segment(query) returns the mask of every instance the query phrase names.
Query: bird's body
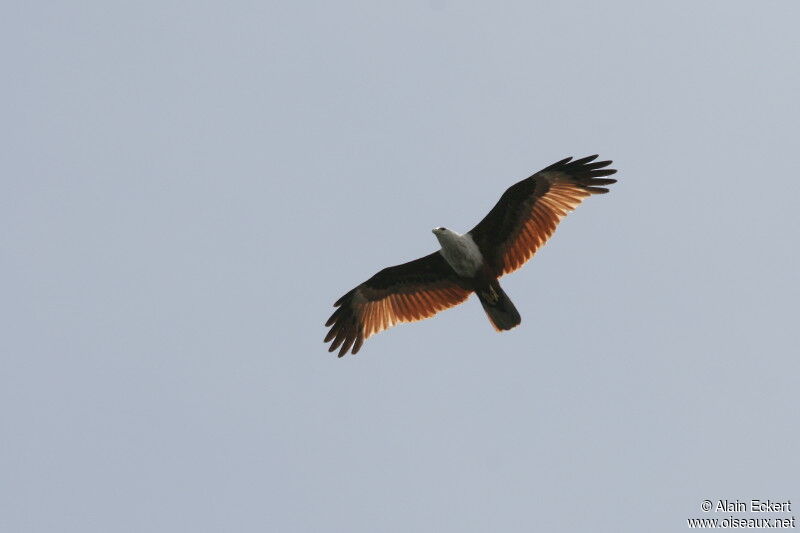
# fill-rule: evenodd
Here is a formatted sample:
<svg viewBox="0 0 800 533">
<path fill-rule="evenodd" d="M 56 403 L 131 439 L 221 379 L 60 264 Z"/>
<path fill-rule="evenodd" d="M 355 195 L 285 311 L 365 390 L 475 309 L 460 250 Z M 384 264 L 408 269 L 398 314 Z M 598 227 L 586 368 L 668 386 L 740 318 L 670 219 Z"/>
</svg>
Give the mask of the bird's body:
<svg viewBox="0 0 800 533">
<path fill-rule="evenodd" d="M 445 260 L 456 273 L 460 276 L 468 278 L 476 275 L 484 263 L 483 255 L 470 234 L 462 235 L 442 227 L 432 230 L 441 245 L 440 252 Z"/>
<path fill-rule="evenodd" d="M 339 357 L 350 351 L 357 353 L 365 339 L 398 323 L 424 319 L 466 300 L 472 292 L 476 293 L 494 328 L 499 331 L 513 328 L 521 322 L 519 312 L 500 286 L 498 278 L 519 268 L 542 246 L 554 231 L 560 219 L 589 195 L 609 192 L 604 186 L 617 181 L 603 178 L 617 171 L 606 168 L 612 161 L 593 162 L 597 155 L 573 161 L 567 157 L 509 188 L 494 207 L 475 228 L 463 235 L 442 227 L 432 230 L 441 245 L 440 250 L 413 261 L 384 269 L 343 296 L 333 305 L 337 308 L 326 323 L 330 328 L 324 342 L 332 341 L 329 352 L 341 346 Z"/>
<path fill-rule="evenodd" d="M 487 265 L 479 248 L 470 234 L 461 235 L 446 228 L 440 227 L 433 230 L 441 245 L 440 253 L 465 286 L 477 294 L 489 318 L 496 330 L 500 331 L 513 328 L 520 323 L 521 317 L 511 301 L 500 286 L 496 276 Z"/>
</svg>

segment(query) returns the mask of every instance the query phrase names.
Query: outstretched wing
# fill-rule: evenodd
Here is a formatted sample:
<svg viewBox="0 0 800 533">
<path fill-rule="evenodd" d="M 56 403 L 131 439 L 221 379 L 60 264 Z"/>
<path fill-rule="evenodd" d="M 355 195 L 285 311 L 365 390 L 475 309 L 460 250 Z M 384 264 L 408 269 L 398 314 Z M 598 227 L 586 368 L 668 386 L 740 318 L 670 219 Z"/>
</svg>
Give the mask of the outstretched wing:
<svg viewBox="0 0 800 533">
<path fill-rule="evenodd" d="M 573 161 L 571 157 L 562 160 L 511 186 L 502 196 L 494 207 L 478 225 L 469 232 L 478 246 L 486 261 L 498 277 L 516 270 L 532 257 L 554 232 L 561 218 L 576 207 L 589 195 L 607 193 L 608 189 L 602 186 L 613 184 L 617 180 L 603 178 L 615 173 L 615 169 L 606 168 L 612 161 L 593 162 L 598 156 L 594 155 Z"/>
<path fill-rule="evenodd" d="M 333 305 L 337 308 L 325 324 L 331 328 L 323 342 L 332 342 L 329 348 L 330 353 L 341 346 L 338 356 L 343 357 L 352 346 L 352 353 L 356 355 L 365 339 L 398 323 L 416 321 L 431 317 L 441 311 L 461 303 L 467 299 L 471 291 L 463 286 L 456 274 L 438 251 L 407 263 L 383 269 L 368 280 L 345 294 Z"/>
</svg>

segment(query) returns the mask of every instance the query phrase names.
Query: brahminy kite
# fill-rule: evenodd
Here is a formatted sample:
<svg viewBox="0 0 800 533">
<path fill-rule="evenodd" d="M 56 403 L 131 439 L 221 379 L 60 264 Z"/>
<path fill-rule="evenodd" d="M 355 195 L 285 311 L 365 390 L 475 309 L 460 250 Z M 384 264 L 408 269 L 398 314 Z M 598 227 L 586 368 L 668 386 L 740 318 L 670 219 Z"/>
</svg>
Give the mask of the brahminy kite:
<svg viewBox="0 0 800 533">
<path fill-rule="evenodd" d="M 499 284 L 498 278 L 518 269 L 535 254 L 553 233 L 561 219 L 590 195 L 608 193 L 606 186 L 617 181 L 605 177 L 616 173 L 615 169 L 607 168 L 613 161 L 593 161 L 599 156 L 594 155 L 573 161 L 571 156 L 547 167 L 508 188 L 493 209 L 470 231 L 463 235 L 443 227 L 432 229 L 442 249 L 418 259 L 382 270 L 338 299 L 334 304 L 335 310 L 325 325 L 330 328 L 323 342 L 331 342 L 330 353 L 342 346 L 337 356 L 341 357 L 351 350 L 354 355 L 359 351 L 365 339 L 398 323 L 422 320 L 463 302 L 474 292 L 478 297 L 493 327 L 498 331 L 508 330 L 520 324 L 520 314 Z"/>
</svg>

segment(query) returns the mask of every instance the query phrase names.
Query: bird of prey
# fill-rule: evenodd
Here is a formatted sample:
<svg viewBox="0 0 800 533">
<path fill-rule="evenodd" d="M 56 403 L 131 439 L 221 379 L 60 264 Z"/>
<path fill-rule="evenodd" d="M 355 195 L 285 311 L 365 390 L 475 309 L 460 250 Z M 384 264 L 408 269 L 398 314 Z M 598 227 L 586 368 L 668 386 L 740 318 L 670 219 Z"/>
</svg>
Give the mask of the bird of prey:
<svg viewBox="0 0 800 533">
<path fill-rule="evenodd" d="M 422 320 L 463 302 L 474 292 L 478 297 L 493 327 L 498 331 L 508 330 L 521 323 L 520 314 L 499 284 L 498 278 L 519 269 L 552 235 L 561 219 L 590 195 L 608 193 L 606 186 L 617 181 L 605 177 L 616 173 L 615 169 L 607 168 L 613 161 L 595 161 L 597 154 L 575 160 L 568 157 L 545 168 L 508 188 L 494 207 L 473 229 L 463 235 L 443 227 L 432 229 L 442 249 L 418 259 L 382 270 L 345 294 L 334 303 L 335 310 L 326 323 L 330 328 L 323 342 L 331 342 L 329 352 L 341 347 L 337 356 L 341 357 L 350 351 L 356 355 L 365 339 L 398 323 Z"/>
</svg>

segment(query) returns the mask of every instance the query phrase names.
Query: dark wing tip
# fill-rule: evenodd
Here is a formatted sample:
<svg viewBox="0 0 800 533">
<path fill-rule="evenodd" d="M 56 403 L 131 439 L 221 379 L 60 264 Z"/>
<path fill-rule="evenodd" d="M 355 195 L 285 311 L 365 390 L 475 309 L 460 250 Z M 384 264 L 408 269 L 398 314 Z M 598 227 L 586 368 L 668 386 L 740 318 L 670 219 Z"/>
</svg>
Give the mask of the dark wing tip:
<svg viewBox="0 0 800 533">
<path fill-rule="evenodd" d="M 341 349 L 338 355 L 340 358 L 345 355 L 349 351 L 356 339 L 356 335 L 354 335 L 352 331 L 349 331 L 347 336 L 345 340 L 342 345 Z"/>
<path fill-rule="evenodd" d="M 588 156 L 572 161 L 571 165 L 584 165 L 587 163 L 589 163 L 599 157 L 598 153 L 593 155 Z"/>
<path fill-rule="evenodd" d="M 591 177 L 595 178 L 604 176 L 608 176 L 616 173 L 618 171 L 615 169 L 609 169 L 603 168 L 605 169 L 592 169 L 591 172 Z"/>
<path fill-rule="evenodd" d="M 570 156 L 558 161 L 543 169 L 540 172 L 555 170 L 556 169 L 564 166 L 569 163 L 572 159 L 572 157 Z"/>
<path fill-rule="evenodd" d="M 615 183 L 618 181 L 615 179 L 610 179 L 596 178 L 591 180 L 593 186 L 594 185 L 610 185 Z"/>
<path fill-rule="evenodd" d="M 615 174 L 618 170 L 611 168 L 606 168 L 614 162 L 610 160 L 594 161 L 598 158 L 597 154 L 574 160 L 566 159 L 552 165 L 544 170 L 554 172 L 558 172 L 565 177 L 555 179 L 563 180 L 576 185 L 588 192 L 594 194 L 603 194 L 608 192 L 608 189 L 602 186 L 614 184 L 617 179 L 605 179 L 605 177 Z"/>
<path fill-rule="evenodd" d="M 352 348 L 351 353 L 354 355 L 358 353 L 362 345 L 364 340 L 362 335 L 360 333 L 356 338 L 355 343 Z"/>
<path fill-rule="evenodd" d="M 351 298 L 353 294 L 355 291 L 355 289 L 352 289 L 339 298 L 333 305 L 334 307 L 338 307 L 342 305 L 347 299 Z"/>
<path fill-rule="evenodd" d="M 352 299 L 356 289 L 352 289 L 333 304 L 337 307 L 324 325 L 330 328 L 324 339 L 325 343 L 331 342 L 327 352 L 334 352 L 341 346 L 338 357 L 342 357 L 353 347 L 353 353 L 356 353 L 360 347 L 362 342 L 359 322 L 352 304 Z"/>
</svg>

